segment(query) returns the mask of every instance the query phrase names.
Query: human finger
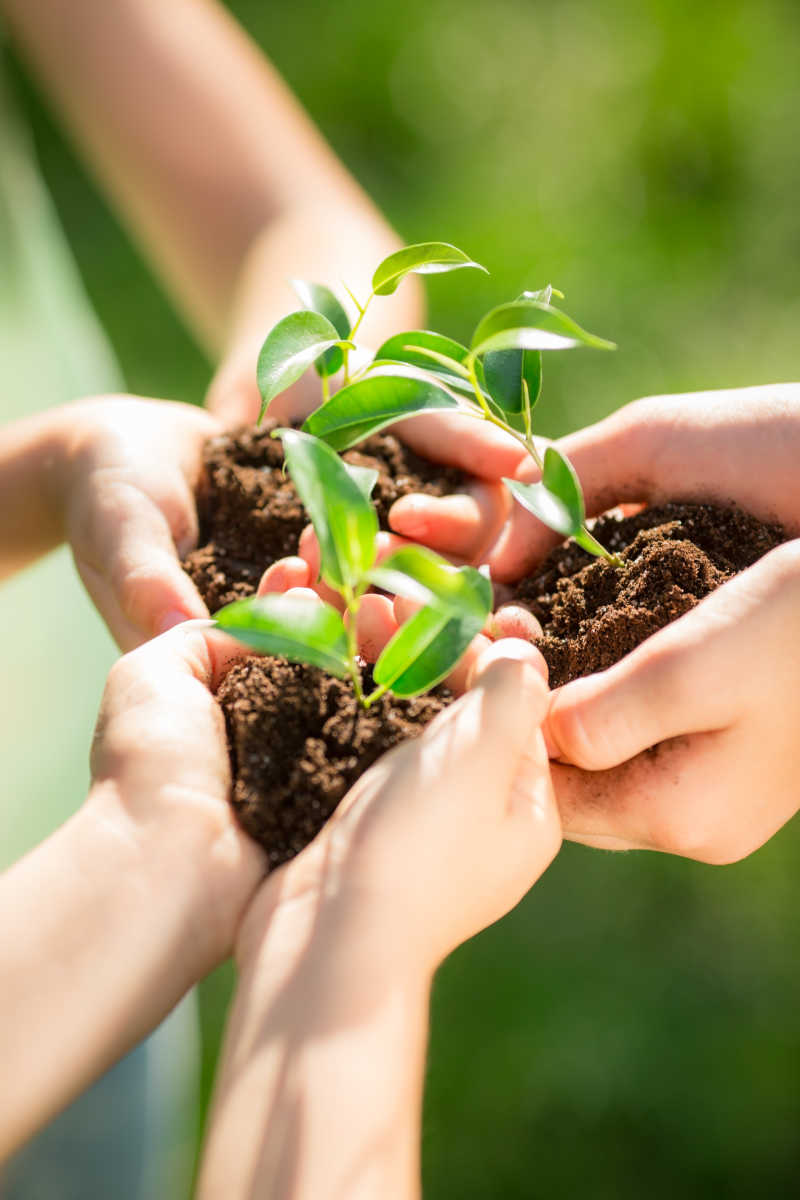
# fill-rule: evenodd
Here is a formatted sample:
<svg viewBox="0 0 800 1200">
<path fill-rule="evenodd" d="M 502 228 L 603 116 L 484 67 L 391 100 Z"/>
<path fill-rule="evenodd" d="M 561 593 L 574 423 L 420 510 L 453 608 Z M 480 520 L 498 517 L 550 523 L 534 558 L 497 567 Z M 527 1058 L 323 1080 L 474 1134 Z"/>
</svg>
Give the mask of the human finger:
<svg viewBox="0 0 800 1200">
<path fill-rule="evenodd" d="M 511 508 L 508 493 L 501 483 L 475 482 L 464 492 L 442 497 L 414 494 L 405 496 L 396 501 L 389 513 L 389 521 L 392 528 L 409 539 L 422 543 L 444 554 L 454 554 L 471 561 L 481 561 L 485 550 L 494 544 Z"/>
<path fill-rule="evenodd" d="M 282 593 L 294 587 L 309 587 L 311 582 L 311 571 L 306 560 L 298 556 L 289 556 L 275 562 L 264 572 L 258 586 L 257 595 L 265 595 L 275 593 Z"/>
<path fill-rule="evenodd" d="M 601 770 L 618 765 L 657 743 L 679 735 L 721 729 L 733 723 L 752 692 L 752 678 L 742 669 L 743 625 L 737 618 L 745 616 L 742 601 L 748 588 L 747 571 L 714 592 L 683 617 L 651 637 L 610 669 L 568 683 L 554 693 L 544 730 L 553 756 L 586 769 Z"/>
<path fill-rule="evenodd" d="M 181 567 L 175 543 L 175 533 L 161 508 L 145 493 L 130 482 L 121 479 L 105 482 L 102 488 L 95 489 L 83 517 L 77 520 L 72 531 L 73 550 L 78 571 L 115 637 L 123 649 L 129 649 L 184 620 L 208 616 L 208 611 L 195 586 Z M 178 480 L 175 487 L 181 493 L 186 484 Z M 182 497 L 188 509 L 192 508 L 190 497 Z"/>
<path fill-rule="evenodd" d="M 514 474 L 527 453 L 517 441 L 503 431 L 485 421 L 467 417 L 462 413 L 432 412 L 406 419 L 391 427 L 392 432 L 419 454 L 431 461 L 457 467 L 471 475 L 486 479 L 497 479 Z"/>
</svg>

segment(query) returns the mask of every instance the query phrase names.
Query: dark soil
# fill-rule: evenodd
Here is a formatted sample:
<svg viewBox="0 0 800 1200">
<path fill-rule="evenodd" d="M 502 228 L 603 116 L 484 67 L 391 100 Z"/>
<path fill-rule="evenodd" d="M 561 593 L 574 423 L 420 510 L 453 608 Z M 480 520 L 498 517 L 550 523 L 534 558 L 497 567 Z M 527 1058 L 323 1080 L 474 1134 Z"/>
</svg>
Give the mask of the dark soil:
<svg viewBox="0 0 800 1200">
<path fill-rule="evenodd" d="M 513 601 L 526 605 L 540 620 L 545 634 L 537 643 L 549 665 L 551 688 L 613 665 L 651 635 L 695 606 L 705 596 L 788 538 L 779 526 L 764 524 L 738 508 L 699 504 L 668 503 L 627 518 L 603 517 L 593 527 L 594 536 L 628 564 L 623 570 L 594 558 L 571 542 L 556 548 L 535 572 L 518 583 Z"/>
<path fill-rule="evenodd" d="M 233 600 L 254 594 L 263 571 L 277 559 L 296 553 L 299 535 L 308 522 L 291 480 L 282 473 L 283 453 L 280 441 L 269 436 L 276 423 L 265 421 L 260 430 L 250 427 L 208 440 L 204 456 L 204 478 L 198 495 L 199 533 L 198 547 L 187 556 L 183 564 L 212 613 Z M 388 529 L 388 512 L 395 500 L 414 491 L 443 496 L 463 487 L 464 477 L 461 471 L 429 463 L 388 434 L 376 434 L 343 455 L 345 461 L 379 470 L 379 476 L 373 495 L 382 529 Z"/>
<path fill-rule="evenodd" d="M 233 802 L 240 824 L 266 851 L 270 870 L 295 855 L 314 838 L 353 783 L 388 749 L 421 733 L 425 725 L 445 707 L 450 695 L 443 689 L 409 701 L 385 696 L 366 712 L 359 708 L 350 684 L 329 677 L 316 668 L 265 658 L 252 658 L 236 663 L 223 681 L 217 696 L 225 714 L 234 779 Z"/>
</svg>

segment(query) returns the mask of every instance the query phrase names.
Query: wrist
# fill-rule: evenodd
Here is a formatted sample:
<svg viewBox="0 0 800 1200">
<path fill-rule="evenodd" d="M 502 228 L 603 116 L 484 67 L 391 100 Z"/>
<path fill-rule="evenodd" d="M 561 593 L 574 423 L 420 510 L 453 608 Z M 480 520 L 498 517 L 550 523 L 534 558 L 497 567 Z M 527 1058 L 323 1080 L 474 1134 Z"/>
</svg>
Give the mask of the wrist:
<svg viewBox="0 0 800 1200">
<path fill-rule="evenodd" d="M 106 847 L 109 858 L 116 863 L 121 884 L 129 895 L 131 908 L 156 937 L 169 946 L 168 965 L 180 995 L 227 956 L 237 919 L 262 870 L 258 853 L 249 856 L 231 822 L 202 802 L 194 804 L 190 798 L 162 796 L 145 817 L 138 817 L 112 780 L 93 784 L 82 815 L 98 845 Z"/>
</svg>

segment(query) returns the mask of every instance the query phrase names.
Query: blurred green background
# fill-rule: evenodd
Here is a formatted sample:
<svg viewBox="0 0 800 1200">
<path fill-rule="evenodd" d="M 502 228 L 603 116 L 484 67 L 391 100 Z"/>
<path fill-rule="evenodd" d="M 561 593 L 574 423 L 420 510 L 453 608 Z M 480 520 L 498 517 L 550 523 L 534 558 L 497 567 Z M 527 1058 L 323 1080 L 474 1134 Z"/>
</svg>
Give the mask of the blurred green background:
<svg viewBox="0 0 800 1200">
<path fill-rule="evenodd" d="M 349 0 L 326 6 L 304 0 L 281 6 L 238 0 L 228 5 L 275 62 L 347 164 L 408 240 L 452 240 L 491 269 L 490 277 L 465 272 L 431 282 L 430 325 L 463 339 L 487 306 L 550 281 L 566 292 L 568 309 L 585 326 L 620 342 L 614 359 L 588 352 L 547 358 L 541 432 L 555 435 L 603 415 L 638 395 L 798 378 L 800 170 L 796 128 L 800 107 L 800 6 L 790 0 L 596 2 L 592 0 L 409 0 L 401 7 Z M 796 928 L 800 885 L 800 827 L 796 822 L 749 861 L 719 870 L 648 854 L 612 855 L 569 846 L 515 914 L 456 953 L 441 971 L 435 989 L 424 1132 L 425 1188 L 430 1198 L 590 1196 L 596 1198 L 796 1195 L 800 1158 L 800 969 Z M 28 85 L 20 80 L 46 176 L 85 280 L 134 392 L 200 401 L 211 371 Z M 204 1080 L 208 1088 L 232 974 L 226 968 L 203 986 Z"/>
</svg>

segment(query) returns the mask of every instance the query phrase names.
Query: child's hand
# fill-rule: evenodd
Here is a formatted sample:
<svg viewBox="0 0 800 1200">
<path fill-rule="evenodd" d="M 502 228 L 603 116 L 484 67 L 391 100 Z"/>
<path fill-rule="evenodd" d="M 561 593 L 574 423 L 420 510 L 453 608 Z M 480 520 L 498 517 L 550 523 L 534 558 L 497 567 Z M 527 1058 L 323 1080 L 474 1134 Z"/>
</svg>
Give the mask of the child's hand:
<svg viewBox="0 0 800 1200">
<path fill-rule="evenodd" d="M 87 802 L 62 827 L 0 877 L 0 957 L 4 985 L 0 997 L 0 1058 L 9 1086 L 0 1089 L 0 1160 L 160 1023 L 185 992 L 230 953 L 241 914 L 264 874 L 264 855 L 237 827 L 228 800 L 230 782 L 223 716 L 210 693 L 229 655 L 240 651 L 202 623 L 176 628 L 121 659 L 113 668 L 106 687 L 92 753 L 93 784 Z"/>
<path fill-rule="evenodd" d="M 58 412 L 65 448 L 65 463 L 58 499 L 62 509 L 65 536 L 70 540 L 80 576 L 121 648 L 128 650 L 183 619 L 208 616 L 205 605 L 178 559 L 192 547 L 198 534 L 194 490 L 200 476 L 203 442 L 219 428 L 208 414 L 189 405 L 123 397 L 104 397 L 71 405 Z"/>
<path fill-rule="evenodd" d="M 529 648 L 518 643 L 500 643 L 483 655 L 473 689 L 438 717 L 420 738 L 389 753 L 358 781 L 312 846 L 269 879 L 246 916 L 239 942 L 239 959 L 247 962 L 257 954 L 274 907 L 314 894 L 314 937 L 343 937 L 376 964 L 390 956 L 395 970 L 426 977 L 453 948 L 508 912 L 535 882 L 558 851 L 561 835 L 540 725 L 548 701 L 545 683 L 527 660 Z"/>
<path fill-rule="evenodd" d="M 178 626 L 118 660 L 109 674 L 93 742 L 91 761 L 93 783 L 88 804 L 97 807 L 130 844 L 140 849 L 145 866 L 157 877 L 166 908 L 169 897 L 188 897 L 190 908 L 186 915 L 186 941 L 179 951 L 196 963 L 191 972 L 197 979 L 229 953 L 241 912 L 264 872 L 264 857 L 258 846 L 240 830 L 228 801 L 231 783 L 224 719 L 213 694 L 230 659 L 242 655 L 241 647 L 208 627 L 207 621 Z"/>
<path fill-rule="evenodd" d="M 800 474 L 796 468 L 800 439 L 800 383 L 652 398 L 636 401 L 603 421 L 568 436 L 556 443 L 571 460 L 583 486 L 588 516 L 595 516 L 623 502 L 657 503 L 671 499 L 735 502 L 762 519 L 782 521 L 790 531 L 800 530 Z M 488 553 L 485 540 L 493 531 L 496 513 L 470 497 L 444 498 L 413 496 L 397 502 L 389 516 L 393 528 L 446 554 L 456 546 L 465 558 L 474 560 L 476 553 L 490 564 L 494 581 L 511 582 L 525 575 L 560 539 L 518 504 L 513 506 L 509 520 Z M 517 472 L 519 478 L 536 481 L 539 472 L 526 460 Z M 405 508 L 411 508 L 419 524 L 406 522 Z"/>
<path fill-rule="evenodd" d="M 643 847 L 667 851 L 714 863 L 731 862 L 750 854 L 767 840 L 800 808 L 797 774 L 797 742 L 800 725 L 800 540 L 783 545 L 709 595 L 694 609 L 658 633 L 609 670 L 569 683 L 554 694 L 546 728 L 552 754 L 584 770 L 554 765 L 554 778 L 565 830 L 571 839 L 612 848 Z M 639 753 L 664 741 L 649 754 Z"/>
</svg>

